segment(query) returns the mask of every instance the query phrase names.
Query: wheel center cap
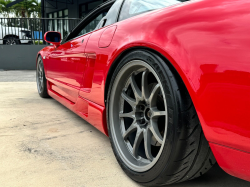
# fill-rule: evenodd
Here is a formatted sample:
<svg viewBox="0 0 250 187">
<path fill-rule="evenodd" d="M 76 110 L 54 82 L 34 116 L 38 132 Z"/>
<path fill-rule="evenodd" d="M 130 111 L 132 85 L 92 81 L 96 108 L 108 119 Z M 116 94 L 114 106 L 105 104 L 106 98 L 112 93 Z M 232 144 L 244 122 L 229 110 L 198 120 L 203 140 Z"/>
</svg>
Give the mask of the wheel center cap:
<svg viewBox="0 0 250 187">
<path fill-rule="evenodd" d="M 151 110 L 150 109 L 147 113 L 147 117 L 150 118 L 151 118 L 152 114 Z"/>
<path fill-rule="evenodd" d="M 146 108 L 144 112 L 144 115 L 147 121 L 151 118 L 152 114 L 151 110 L 149 109 L 151 108 Z"/>
</svg>

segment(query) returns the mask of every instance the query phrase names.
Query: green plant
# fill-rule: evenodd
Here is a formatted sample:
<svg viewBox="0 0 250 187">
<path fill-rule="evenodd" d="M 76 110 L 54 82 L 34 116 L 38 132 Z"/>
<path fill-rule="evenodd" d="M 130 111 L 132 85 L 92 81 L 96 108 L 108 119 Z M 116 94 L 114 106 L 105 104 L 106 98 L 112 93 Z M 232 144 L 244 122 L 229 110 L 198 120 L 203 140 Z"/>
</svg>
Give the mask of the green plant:
<svg viewBox="0 0 250 187">
<path fill-rule="evenodd" d="M 44 44 L 43 43 L 43 41 L 34 41 L 34 44 L 37 45 L 39 44 L 40 45 Z"/>
<path fill-rule="evenodd" d="M 10 13 L 14 12 L 13 11 L 13 8 L 11 7 L 7 7 L 7 3 L 8 4 L 12 2 L 12 0 L 0 0 L 0 12 L 4 17 L 8 17 L 9 18 Z"/>
<path fill-rule="evenodd" d="M 16 17 L 30 18 L 31 16 L 40 18 L 41 16 L 41 2 L 39 2 L 36 0 L 25 0 L 10 7 L 7 7 L 8 4 L 12 2 L 12 0 L 0 0 L 0 14 L 1 14 L 5 17 L 9 18 L 9 16 L 12 12 L 13 13 L 17 16 Z"/>
<path fill-rule="evenodd" d="M 13 9 L 16 16 L 19 17 L 26 17 L 28 18 L 32 16 L 35 17 L 41 17 L 41 2 L 39 2 L 35 0 L 25 0 L 15 5 L 13 5 Z"/>
</svg>

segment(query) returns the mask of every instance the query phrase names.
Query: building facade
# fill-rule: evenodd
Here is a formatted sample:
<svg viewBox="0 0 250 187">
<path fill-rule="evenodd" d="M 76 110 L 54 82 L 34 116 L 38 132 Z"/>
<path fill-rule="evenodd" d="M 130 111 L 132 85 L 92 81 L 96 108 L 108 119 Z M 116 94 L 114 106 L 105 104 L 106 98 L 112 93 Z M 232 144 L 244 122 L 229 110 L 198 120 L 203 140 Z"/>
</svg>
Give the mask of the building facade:
<svg viewBox="0 0 250 187">
<path fill-rule="evenodd" d="M 50 19 L 46 21 L 46 30 L 49 31 L 57 31 L 61 32 L 62 36 L 62 37 L 66 36 L 69 31 L 80 21 L 80 19 L 87 15 L 89 12 L 102 3 L 106 1 L 107 0 L 42 0 L 42 17 L 44 18 L 48 18 Z"/>
<path fill-rule="evenodd" d="M 97 6 L 102 3 L 106 1 L 107 0 L 42 0 L 42 16 L 45 18 L 82 18 Z"/>
</svg>

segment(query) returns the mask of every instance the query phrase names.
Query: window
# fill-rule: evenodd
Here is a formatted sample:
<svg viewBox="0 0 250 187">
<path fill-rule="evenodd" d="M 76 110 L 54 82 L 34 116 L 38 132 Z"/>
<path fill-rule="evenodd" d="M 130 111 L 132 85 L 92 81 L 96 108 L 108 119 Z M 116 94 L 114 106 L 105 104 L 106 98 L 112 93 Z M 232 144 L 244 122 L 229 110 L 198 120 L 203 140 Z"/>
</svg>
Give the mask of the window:
<svg viewBox="0 0 250 187">
<path fill-rule="evenodd" d="M 146 12 L 162 8 L 180 3 L 181 2 L 185 0 L 163 0 L 159 1 L 151 0 L 125 0 L 124 5 L 123 5 L 119 19 L 119 20 L 123 20 Z"/>
<path fill-rule="evenodd" d="M 68 18 L 68 9 L 63 9 L 65 10 L 61 10 L 56 12 L 50 13 L 48 13 L 47 17 L 50 18 Z"/>
<path fill-rule="evenodd" d="M 87 33 L 91 32 L 101 27 L 101 23 L 105 24 L 102 22 L 106 17 L 107 11 L 108 13 L 111 8 L 111 7 L 114 3 L 114 1 L 108 1 L 108 2 L 104 4 L 93 12 L 83 19 L 63 41 L 63 43 L 78 37 L 86 34 Z M 121 1 L 123 0 L 119 0 L 117 1 Z M 117 15 L 116 16 L 117 18 Z"/>
<path fill-rule="evenodd" d="M 101 4 L 106 0 L 102 1 L 104 0 L 97 0 L 97 1 L 86 3 L 85 3 L 81 5 L 80 6 L 79 17 L 81 18 L 85 17 L 88 13 L 99 5 Z"/>
<path fill-rule="evenodd" d="M 79 16 L 81 19 L 82 17 L 83 19 L 84 15 L 85 17 L 88 12 L 85 4 L 81 5 L 80 5 L 79 9 L 80 7 Z"/>
<path fill-rule="evenodd" d="M 63 12 L 64 18 L 68 18 L 68 9 L 65 9 Z"/>
<path fill-rule="evenodd" d="M 108 10 L 106 10 L 104 11 L 95 17 L 90 23 L 85 26 L 77 36 L 80 36 L 90 32 L 94 30 L 95 30 L 95 29 L 100 21 L 101 21 L 104 16 L 106 16 Z"/>
<path fill-rule="evenodd" d="M 62 37 L 66 36 L 69 31 L 69 25 L 68 20 L 62 19 L 59 18 L 68 18 L 68 9 L 64 9 L 66 10 L 61 10 L 56 12 L 50 13 L 48 14 L 48 18 L 51 18 L 48 21 L 48 31 L 57 31 L 61 33 Z M 52 19 L 55 18 L 57 19 Z"/>
<path fill-rule="evenodd" d="M 114 4 L 112 6 L 108 12 L 106 16 L 106 22 L 104 26 L 110 25 L 117 22 L 118 16 L 121 6 L 123 2 L 123 0 L 116 0 Z"/>
</svg>

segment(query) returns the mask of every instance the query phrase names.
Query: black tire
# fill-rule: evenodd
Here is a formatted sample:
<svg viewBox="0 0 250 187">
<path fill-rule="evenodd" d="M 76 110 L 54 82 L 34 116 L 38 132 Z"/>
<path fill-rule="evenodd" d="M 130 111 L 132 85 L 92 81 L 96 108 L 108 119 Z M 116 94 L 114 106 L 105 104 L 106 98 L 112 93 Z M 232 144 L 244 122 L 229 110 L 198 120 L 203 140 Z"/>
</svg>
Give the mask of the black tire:
<svg viewBox="0 0 250 187">
<path fill-rule="evenodd" d="M 42 59 L 39 55 L 37 62 L 36 75 L 37 89 L 40 96 L 40 97 L 45 98 L 49 98 L 50 96 L 48 95 L 47 86 L 47 81 L 45 75 L 43 63 Z"/>
<path fill-rule="evenodd" d="M 3 44 L 6 45 L 14 45 L 21 44 L 20 40 L 16 37 L 12 36 L 8 36 L 3 39 Z"/>
<path fill-rule="evenodd" d="M 112 148 L 118 162 L 126 174 L 135 181 L 146 186 L 160 186 L 168 184 L 177 183 L 196 178 L 207 172 L 216 162 L 208 143 L 204 136 L 196 111 L 188 92 L 183 82 L 172 67 L 167 65 L 165 61 L 157 55 L 147 50 L 135 50 L 124 57 L 119 63 L 113 74 L 108 92 L 107 105 L 107 112 L 108 132 Z M 158 160 L 152 168 L 143 172 L 138 172 L 131 169 L 124 161 L 119 154 L 115 142 L 114 132 L 112 132 L 111 123 L 111 103 L 111 92 L 117 89 L 114 85 L 119 73 L 127 64 L 134 60 L 141 60 L 151 66 L 157 74 L 161 82 L 167 102 L 168 120 L 166 137 L 161 154 Z"/>
</svg>

